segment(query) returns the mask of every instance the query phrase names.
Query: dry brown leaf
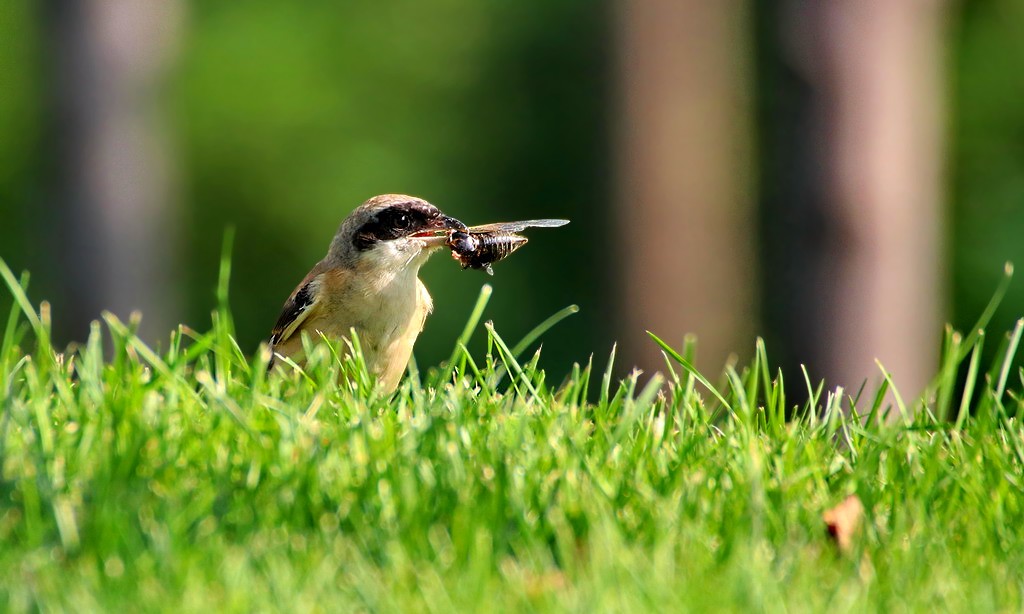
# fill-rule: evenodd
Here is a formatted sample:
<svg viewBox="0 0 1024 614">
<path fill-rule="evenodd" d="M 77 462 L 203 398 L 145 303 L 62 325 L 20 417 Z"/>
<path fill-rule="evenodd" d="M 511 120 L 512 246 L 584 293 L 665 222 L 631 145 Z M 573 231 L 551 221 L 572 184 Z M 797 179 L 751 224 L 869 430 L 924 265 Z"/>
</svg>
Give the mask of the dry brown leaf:
<svg viewBox="0 0 1024 614">
<path fill-rule="evenodd" d="M 857 495 L 850 495 L 843 502 L 824 513 L 823 518 L 830 536 L 834 539 L 841 552 L 847 552 L 851 549 L 854 536 L 860 526 L 864 513 L 864 508 Z"/>
</svg>

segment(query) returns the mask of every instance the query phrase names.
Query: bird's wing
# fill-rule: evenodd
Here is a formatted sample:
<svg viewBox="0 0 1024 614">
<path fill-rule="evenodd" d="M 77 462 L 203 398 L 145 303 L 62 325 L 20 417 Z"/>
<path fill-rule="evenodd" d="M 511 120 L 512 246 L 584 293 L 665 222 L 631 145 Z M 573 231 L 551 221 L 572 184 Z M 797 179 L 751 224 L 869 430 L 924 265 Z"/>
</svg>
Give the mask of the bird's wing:
<svg viewBox="0 0 1024 614">
<path fill-rule="evenodd" d="M 315 268 L 293 292 L 284 305 L 281 313 L 271 333 L 271 346 L 275 347 L 289 339 L 305 320 L 316 311 L 320 303 L 320 274 Z"/>
</svg>

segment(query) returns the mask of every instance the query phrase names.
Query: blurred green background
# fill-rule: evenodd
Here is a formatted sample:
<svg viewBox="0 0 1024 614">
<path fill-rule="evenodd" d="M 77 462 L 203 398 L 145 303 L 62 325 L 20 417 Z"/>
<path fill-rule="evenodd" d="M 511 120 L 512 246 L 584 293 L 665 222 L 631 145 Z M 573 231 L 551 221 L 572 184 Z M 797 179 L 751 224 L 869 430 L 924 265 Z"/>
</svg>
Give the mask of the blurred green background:
<svg viewBox="0 0 1024 614">
<path fill-rule="evenodd" d="M 604 121 L 606 94 L 604 14 L 589 2 L 480 3 L 457 0 L 439 3 L 396 2 L 384 7 L 375 3 L 190 2 L 178 63 L 167 86 L 166 106 L 172 120 L 182 221 L 180 231 L 184 304 L 181 320 L 200 330 L 208 326 L 224 230 L 236 228 L 232 282 L 232 304 L 241 345 L 250 350 L 267 337 L 286 296 L 324 252 L 338 224 L 356 205 L 374 194 L 394 192 L 421 196 L 470 224 L 536 217 L 568 217 L 573 223 L 565 229 L 532 233 L 530 246 L 497 268 L 493 279 L 477 271 L 463 271 L 443 254 L 435 257 L 421 273 L 435 300 L 435 310 L 417 347 L 417 359 L 426 366 L 446 358 L 484 282 L 496 289 L 487 315 L 512 342 L 559 308 L 578 302 L 584 309 L 547 338 L 548 360 L 561 365 L 610 349 L 602 284 L 604 217 L 608 189 Z M 3 208 L 2 255 L 13 268 L 31 270 L 33 298 L 51 297 L 60 272 L 49 255 L 48 218 L 41 205 L 47 168 L 41 102 L 44 45 L 37 22 L 38 3 L 14 0 L 0 10 L 0 40 L 5 41 L 0 78 L 0 204 Z"/>
<path fill-rule="evenodd" d="M 599 232 L 605 201 L 601 14 L 582 1 L 548 4 L 449 1 L 437 4 L 407 1 L 382 6 L 371 3 L 255 4 L 215 3 L 196 6 L 176 96 L 188 182 L 184 200 L 191 204 L 187 243 L 196 246 L 188 264 L 188 288 L 211 288 L 220 230 L 228 223 L 238 226 L 233 302 L 239 333 L 248 348 L 262 339 L 283 299 L 311 265 L 321 258 L 339 221 L 359 202 L 378 193 L 407 193 L 423 197 L 470 224 L 537 217 L 568 217 L 574 221 L 565 231 L 533 232 L 530 246 L 496 269 L 493 280 L 476 271 L 462 271 L 440 253 L 421 272 L 436 308 L 417 346 L 417 359 L 426 367 L 446 357 L 483 283 L 493 282 L 496 292 L 488 314 L 503 334 L 515 340 L 557 309 L 578 302 L 586 309 L 552 336 L 547 349 L 559 363 L 584 359 L 595 345 L 573 342 L 601 328 L 600 271 L 591 264 L 600 252 L 588 238 Z M 207 305 L 192 301 L 189 318 L 200 319 Z"/>
<path fill-rule="evenodd" d="M 374 193 L 401 192 L 422 196 L 469 224 L 536 217 L 568 217 L 569 228 L 532 233 L 530 246 L 498 266 L 492 279 L 437 256 L 422 272 L 437 306 L 416 349 L 420 366 L 435 365 L 447 355 L 483 282 L 496 288 L 487 314 L 507 338 L 514 341 L 547 316 L 573 302 L 582 310 L 544 337 L 545 363 L 560 372 L 594 352 L 602 361 L 616 335 L 614 286 L 610 279 L 620 245 L 610 224 L 613 92 L 613 9 L 604 3 L 580 0 L 502 2 L 455 0 L 428 3 L 401 0 L 389 3 L 188 1 L 176 60 L 161 101 L 170 120 L 175 196 L 182 213 L 179 233 L 181 321 L 201 330 L 208 325 L 224 228 L 236 227 L 231 296 L 241 347 L 253 350 L 267 335 L 287 294 L 324 252 L 337 224 L 357 204 Z M 949 114 L 948 211 L 951 318 L 959 328 L 970 325 L 990 296 L 1006 260 L 1024 264 L 1024 2 L 1019 0 L 974 0 L 951 4 L 948 43 Z M 34 300 L 54 295 L 60 278 L 46 201 L 52 161 L 46 142 L 53 136 L 44 99 L 48 43 L 39 24 L 44 3 L 34 0 L 4 0 L 0 18 L 0 254 L 15 270 L 30 269 Z M 998 318 L 997 329 L 1008 327 L 1024 306 L 1024 283 L 1016 283 Z M 757 100 L 772 94 L 756 70 L 751 92 Z M 751 15 L 755 23 L 772 17 L 760 2 Z M 779 51 L 755 45 L 757 60 Z M 773 121 L 761 111 L 757 123 Z"/>
<path fill-rule="evenodd" d="M 954 320 L 961 330 L 973 323 L 989 300 L 1001 271 L 1002 261 L 1015 262 L 1019 275 L 1024 264 L 1024 104 L 1024 29 L 1024 3 L 1013 0 L 980 0 L 956 3 L 949 54 L 950 75 L 951 145 L 949 154 L 951 279 Z M 1024 315 L 1024 282 L 1017 278 L 997 318 L 996 332 L 1010 328 L 1013 320 Z"/>
</svg>

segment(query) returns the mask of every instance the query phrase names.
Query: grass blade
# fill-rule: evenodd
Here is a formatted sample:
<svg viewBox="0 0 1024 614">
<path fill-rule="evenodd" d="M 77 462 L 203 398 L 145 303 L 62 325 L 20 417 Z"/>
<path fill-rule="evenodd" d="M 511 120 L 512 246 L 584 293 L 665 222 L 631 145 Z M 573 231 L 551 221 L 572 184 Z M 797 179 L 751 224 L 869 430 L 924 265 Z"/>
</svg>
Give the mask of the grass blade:
<svg viewBox="0 0 1024 614">
<path fill-rule="evenodd" d="M 690 375 L 704 386 L 730 413 L 735 413 L 731 405 L 704 376 L 700 374 L 694 366 L 666 343 L 650 331 L 645 331 L 660 347 Z"/>
</svg>

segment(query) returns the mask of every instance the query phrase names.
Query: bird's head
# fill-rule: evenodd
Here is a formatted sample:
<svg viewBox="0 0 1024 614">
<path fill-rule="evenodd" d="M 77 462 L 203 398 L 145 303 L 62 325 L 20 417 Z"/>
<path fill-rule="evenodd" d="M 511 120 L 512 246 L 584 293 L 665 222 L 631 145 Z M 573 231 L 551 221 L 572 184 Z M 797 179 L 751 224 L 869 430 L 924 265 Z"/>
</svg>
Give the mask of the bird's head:
<svg viewBox="0 0 1024 614">
<path fill-rule="evenodd" d="M 448 229 L 464 230 L 467 226 L 458 220 L 444 214 L 436 207 L 423 199 L 399 194 L 389 194 L 373 197 L 354 210 L 342 223 L 330 247 L 329 256 L 352 266 L 358 265 L 375 268 L 382 272 L 397 272 L 411 267 L 416 270 L 435 249 L 446 244 Z"/>
</svg>

